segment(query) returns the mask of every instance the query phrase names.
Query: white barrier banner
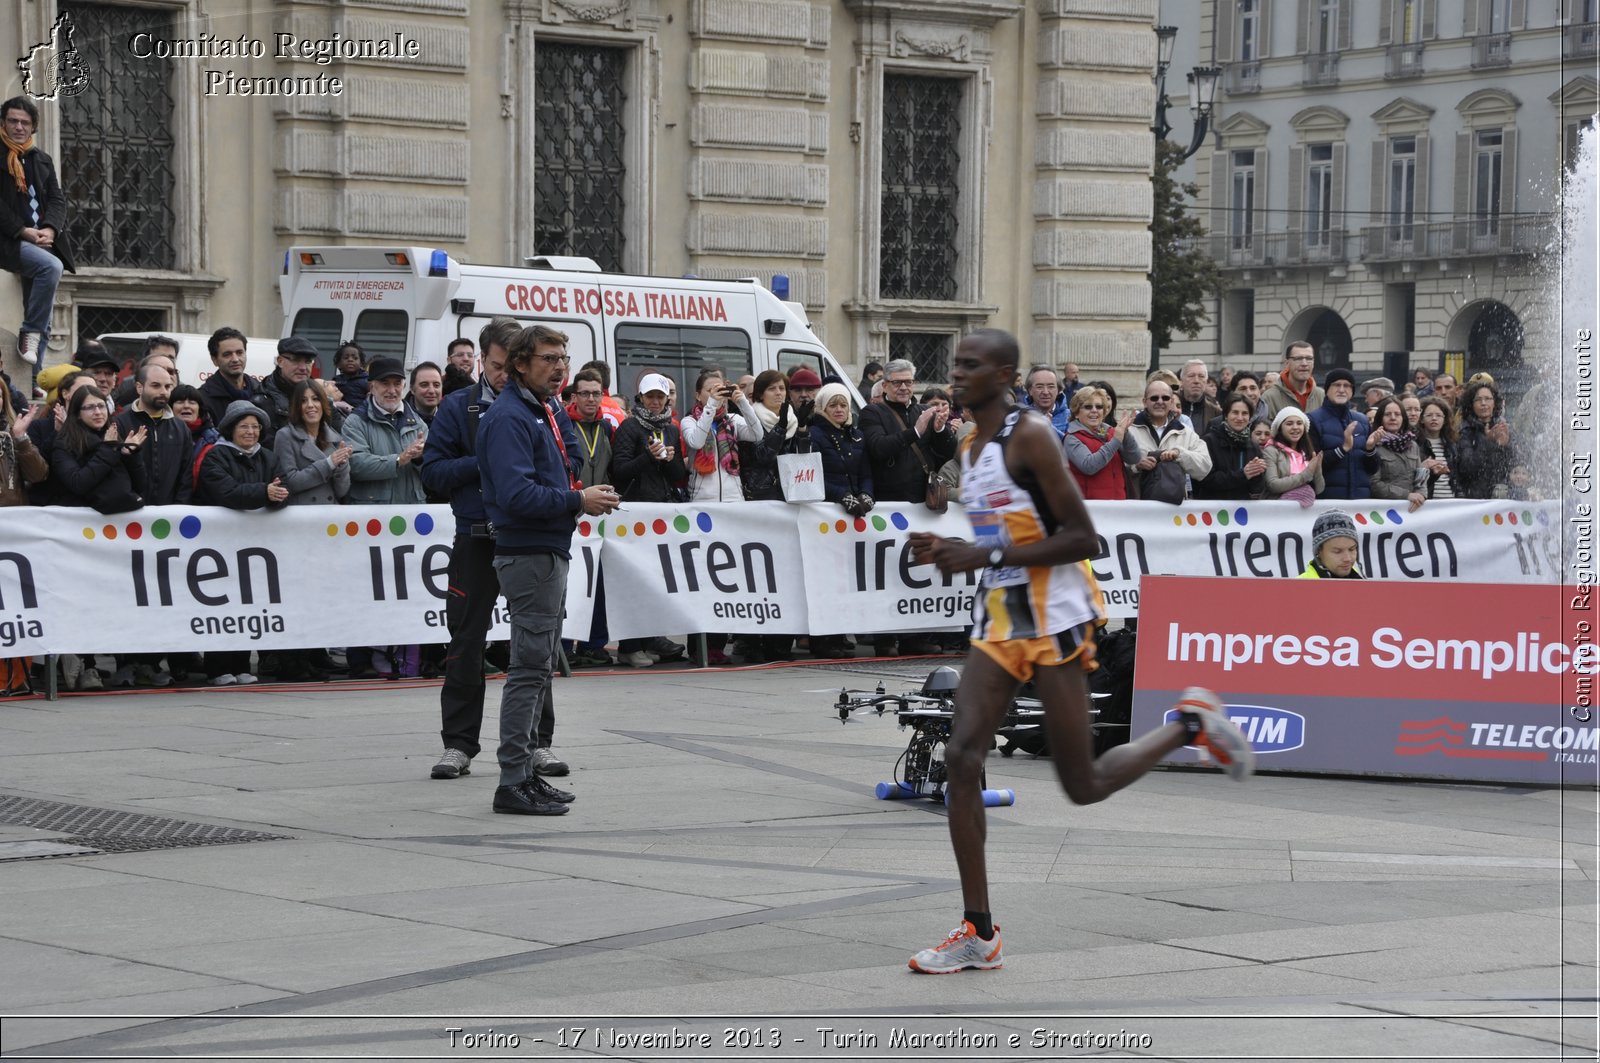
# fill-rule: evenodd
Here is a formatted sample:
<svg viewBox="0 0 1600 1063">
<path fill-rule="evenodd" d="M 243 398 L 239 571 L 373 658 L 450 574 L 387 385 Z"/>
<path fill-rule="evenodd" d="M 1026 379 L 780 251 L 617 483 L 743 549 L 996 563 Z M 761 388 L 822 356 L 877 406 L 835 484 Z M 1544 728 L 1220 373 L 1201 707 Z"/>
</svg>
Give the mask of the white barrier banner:
<svg viewBox="0 0 1600 1063">
<path fill-rule="evenodd" d="M 162 507 L 109 517 L 83 509 L 18 507 L 0 510 L 0 657 L 67 652 L 148 652 L 434 643 L 446 641 L 445 600 L 454 524 L 448 507 L 329 506 L 253 513 L 202 507 Z M 858 520 L 832 504 L 630 505 L 605 519 L 583 518 L 574 537 L 564 635 L 587 639 L 598 575 L 606 570 L 608 632 L 613 638 L 694 632 L 860 634 L 958 628 L 965 623 L 975 581 L 964 575 L 948 579 L 909 561 L 908 532 L 920 530 L 961 537 L 969 531 L 959 506 L 938 517 L 919 505 L 885 504 Z M 1139 578 L 1146 573 L 1288 579 L 1305 568 L 1314 518 L 1330 508 L 1352 514 L 1361 535 L 1360 565 L 1369 578 L 1519 584 L 1561 581 L 1561 510 L 1558 503 L 1435 501 L 1410 514 L 1402 507 L 1369 499 L 1361 503 L 1199 503 L 1091 502 L 1100 548 L 1092 563 L 1113 617 L 1137 616 Z M 503 601 L 491 637 L 505 638 Z"/>
<path fill-rule="evenodd" d="M 945 514 L 935 514 L 922 504 L 880 503 L 865 519 L 845 515 L 836 503 L 795 506 L 810 618 L 809 633 L 826 634 L 949 630 L 969 624 L 978 573 L 944 576 L 931 565 L 912 565 L 909 533 L 922 530 L 944 536 L 970 538 L 970 527 L 961 506 L 951 506 Z"/>
<path fill-rule="evenodd" d="M 1433 500 L 1412 514 L 1404 503 L 1370 499 L 1344 502 L 1320 501 L 1305 509 L 1292 502 L 1191 502 L 1178 506 L 1156 502 L 1088 502 L 1101 547 L 1091 564 L 1113 618 L 1138 615 L 1138 586 L 1142 574 L 1278 578 L 1296 578 L 1310 563 L 1311 534 L 1317 515 L 1336 509 L 1352 517 L 1361 536 L 1359 566 L 1366 578 L 1392 580 L 1454 580 L 1485 583 L 1560 582 L 1561 509 L 1557 502 Z"/>
<path fill-rule="evenodd" d="M 601 560 L 605 571 L 608 632 L 615 639 L 698 632 L 803 633 L 807 631 L 807 594 L 793 506 L 776 503 L 698 504 L 628 504 L 597 522 L 605 537 Z"/>
</svg>

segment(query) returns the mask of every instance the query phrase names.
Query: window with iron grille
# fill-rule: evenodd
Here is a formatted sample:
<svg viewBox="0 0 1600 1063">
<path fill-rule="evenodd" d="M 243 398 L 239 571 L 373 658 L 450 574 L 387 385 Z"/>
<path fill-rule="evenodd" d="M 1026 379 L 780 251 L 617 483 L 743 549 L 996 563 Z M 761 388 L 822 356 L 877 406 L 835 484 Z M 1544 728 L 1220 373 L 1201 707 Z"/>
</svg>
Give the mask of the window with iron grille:
<svg viewBox="0 0 1600 1063">
<path fill-rule="evenodd" d="M 949 334 L 931 333 L 893 332 L 890 336 L 890 359 L 908 359 L 916 368 L 915 378 L 919 381 L 946 381 L 949 376 L 950 351 L 952 338 Z"/>
<path fill-rule="evenodd" d="M 955 300 L 958 294 L 957 274 L 958 182 L 962 81 L 945 78 L 898 75 L 884 76 L 883 153 L 881 194 L 880 295 L 885 298 Z"/>
<path fill-rule="evenodd" d="M 175 267 L 175 173 L 174 104 L 170 74 L 174 64 L 135 58 L 125 42 L 144 31 L 159 39 L 175 36 L 171 11 L 101 4 L 63 2 L 59 9 L 75 23 L 74 41 L 89 77 L 82 92 L 62 99 L 60 177 L 68 207 L 68 227 L 78 265 L 170 269 Z"/>
<path fill-rule="evenodd" d="M 538 254 L 588 256 L 609 272 L 622 270 L 625 243 L 623 185 L 626 171 L 623 155 L 625 131 L 623 77 L 627 56 L 625 50 L 555 42 L 539 42 L 535 48 L 536 142 L 535 250 Z"/>
<path fill-rule="evenodd" d="M 103 333 L 144 332 L 161 332 L 166 330 L 166 312 L 161 308 L 138 307 L 100 306 L 78 304 L 76 308 L 77 322 L 76 334 L 80 339 L 97 337 Z"/>
</svg>

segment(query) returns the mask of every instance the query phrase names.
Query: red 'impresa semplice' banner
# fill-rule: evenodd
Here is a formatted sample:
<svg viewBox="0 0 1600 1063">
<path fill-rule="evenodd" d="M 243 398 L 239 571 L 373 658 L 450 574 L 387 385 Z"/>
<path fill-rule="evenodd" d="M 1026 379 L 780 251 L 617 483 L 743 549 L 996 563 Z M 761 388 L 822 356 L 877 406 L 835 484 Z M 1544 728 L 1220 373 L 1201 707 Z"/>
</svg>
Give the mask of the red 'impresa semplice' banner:
<svg viewBox="0 0 1600 1063">
<path fill-rule="evenodd" d="M 1600 664 L 1591 600 L 1583 587 L 1309 580 L 1252 580 L 1248 594 L 1239 594 L 1235 580 L 1150 576 L 1144 582 L 1137 661 L 1133 733 L 1157 727 L 1182 689 L 1195 684 L 1216 690 L 1257 749 L 1259 769 L 1593 785 L 1600 773 L 1600 731 L 1593 716 L 1594 687 Z M 1169 759 L 1175 763 L 1194 763 L 1198 752 L 1185 748 Z"/>
</svg>

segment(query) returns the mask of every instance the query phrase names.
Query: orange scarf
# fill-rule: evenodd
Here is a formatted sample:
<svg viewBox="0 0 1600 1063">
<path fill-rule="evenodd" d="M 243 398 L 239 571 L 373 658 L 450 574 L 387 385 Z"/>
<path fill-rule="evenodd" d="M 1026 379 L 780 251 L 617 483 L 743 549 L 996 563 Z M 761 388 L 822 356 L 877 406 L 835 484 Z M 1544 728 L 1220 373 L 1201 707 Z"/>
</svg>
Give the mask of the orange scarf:
<svg viewBox="0 0 1600 1063">
<path fill-rule="evenodd" d="M 15 182 L 17 191 L 26 193 L 27 189 L 27 182 L 21 160 L 22 155 L 32 150 L 35 145 L 31 134 L 26 141 L 19 145 L 11 141 L 9 137 L 0 135 L 0 143 L 4 144 L 7 153 L 6 164 L 6 171 L 12 175 Z"/>
</svg>

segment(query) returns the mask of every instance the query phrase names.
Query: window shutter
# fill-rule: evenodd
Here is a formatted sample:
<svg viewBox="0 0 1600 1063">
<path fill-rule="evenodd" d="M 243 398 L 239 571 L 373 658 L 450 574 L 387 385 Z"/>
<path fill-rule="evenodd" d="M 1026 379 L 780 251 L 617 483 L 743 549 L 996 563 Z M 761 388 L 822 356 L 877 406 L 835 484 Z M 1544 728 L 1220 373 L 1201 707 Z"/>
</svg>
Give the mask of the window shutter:
<svg viewBox="0 0 1600 1063">
<path fill-rule="evenodd" d="M 1527 5 L 1526 0 L 1512 0 L 1510 14 L 1509 30 L 1526 29 Z"/>
<path fill-rule="evenodd" d="M 1267 193 L 1268 177 L 1267 152 L 1263 147 L 1255 150 L 1255 181 L 1252 208 L 1255 223 L 1254 258 L 1260 262 L 1266 249 L 1268 228 L 1267 206 L 1268 200 Z"/>
<path fill-rule="evenodd" d="M 1235 52 L 1235 17 L 1237 5 L 1236 0 L 1216 0 L 1216 22 L 1214 48 L 1218 63 L 1232 62 Z"/>
<path fill-rule="evenodd" d="M 1295 145 L 1290 148 L 1288 196 L 1287 202 L 1289 222 L 1287 226 L 1287 261 L 1298 261 L 1301 254 L 1302 232 L 1310 227 L 1311 219 L 1305 216 L 1305 159 L 1306 149 L 1304 145 Z"/>
<path fill-rule="evenodd" d="M 1222 149 L 1218 149 L 1213 152 L 1211 159 L 1211 231 L 1214 237 L 1225 238 L 1228 231 L 1228 213 L 1230 190 L 1229 158 L 1231 153 Z M 1218 241 L 1217 246 L 1226 246 Z"/>
<path fill-rule="evenodd" d="M 1465 250 L 1471 226 L 1471 132 L 1458 132 L 1456 137 L 1452 231 L 1453 235 L 1452 246 L 1458 250 Z"/>
<path fill-rule="evenodd" d="M 1344 191 L 1346 156 L 1346 145 L 1340 141 L 1332 146 L 1332 168 L 1330 197 L 1330 224 L 1333 230 L 1334 252 L 1337 257 L 1343 257 L 1345 219 L 1344 212 Z"/>
<path fill-rule="evenodd" d="M 1415 210 L 1419 224 L 1427 224 L 1430 199 L 1429 191 L 1430 157 L 1430 138 L 1425 132 L 1415 137 L 1416 164 L 1415 171 L 1415 194 L 1414 198 Z"/>
<path fill-rule="evenodd" d="M 1422 23 L 1420 39 L 1424 41 L 1434 39 L 1436 35 L 1437 17 L 1437 0 L 1423 0 L 1421 14 Z"/>
<path fill-rule="evenodd" d="M 1571 11 L 1573 0 L 1561 0 L 1560 10 L 1558 16 L 1558 25 L 1564 26 L 1570 24 L 1572 16 Z"/>
<path fill-rule="evenodd" d="M 1502 160 L 1499 233 L 1502 246 L 1511 246 L 1515 241 L 1516 179 L 1516 154 L 1518 133 L 1515 127 L 1507 126 L 1502 131 Z"/>
<path fill-rule="evenodd" d="M 1463 36 L 1472 37 L 1477 35 L 1480 18 L 1480 0 L 1465 0 L 1463 22 Z"/>
<path fill-rule="evenodd" d="M 1392 39 L 1393 0 L 1379 0 L 1379 17 L 1378 40 L 1379 44 L 1389 44 Z"/>
<path fill-rule="evenodd" d="M 1351 29 L 1351 13 L 1355 0 L 1341 0 L 1338 12 L 1338 46 L 1341 51 L 1349 50 L 1352 46 Z"/>
<path fill-rule="evenodd" d="M 1388 162 L 1388 142 L 1386 138 L 1381 137 L 1373 140 L 1371 154 L 1371 182 L 1369 203 L 1368 224 L 1375 227 L 1385 222 L 1387 204 L 1386 199 Z"/>
<path fill-rule="evenodd" d="M 1306 54 L 1312 51 L 1311 43 L 1315 35 L 1313 24 L 1315 16 L 1314 0 L 1300 0 L 1296 37 L 1296 50 L 1298 54 Z"/>
<path fill-rule="evenodd" d="M 1274 5 L 1269 2 L 1263 2 L 1258 5 L 1257 25 L 1258 29 L 1258 45 L 1257 60 L 1264 59 L 1271 56 L 1271 12 Z"/>
</svg>

